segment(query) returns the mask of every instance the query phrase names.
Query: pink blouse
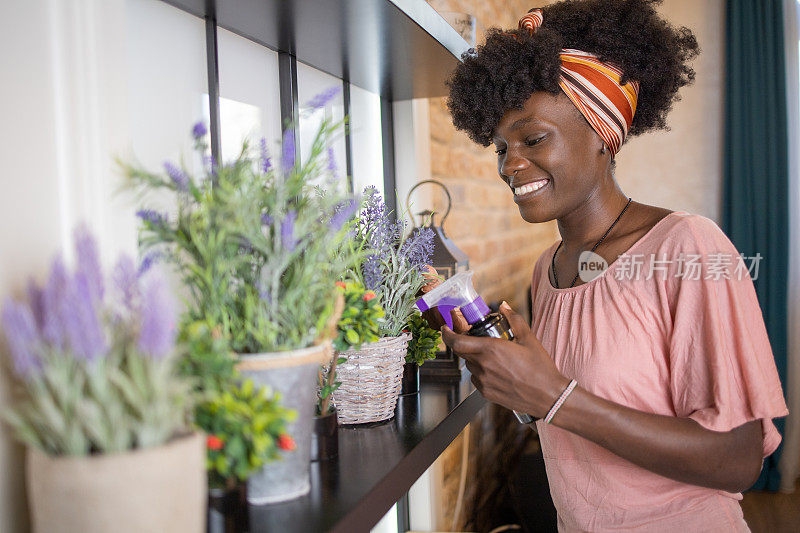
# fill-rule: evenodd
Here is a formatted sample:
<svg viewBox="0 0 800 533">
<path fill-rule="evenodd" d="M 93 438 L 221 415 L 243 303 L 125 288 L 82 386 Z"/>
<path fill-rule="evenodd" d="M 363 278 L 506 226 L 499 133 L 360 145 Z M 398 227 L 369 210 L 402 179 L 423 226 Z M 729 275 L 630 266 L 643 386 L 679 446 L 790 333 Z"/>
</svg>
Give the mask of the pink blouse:
<svg viewBox="0 0 800 533">
<path fill-rule="evenodd" d="M 600 276 L 574 288 L 554 289 L 547 276 L 555 244 L 538 259 L 532 276 L 533 330 L 565 376 L 577 380 L 580 386 L 598 396 L 641 411 L 670 416 L 691 418 L 707 429 L 725 432 L 755 419 L 762 420 L 764 458 L 774 451 L 782 439 L 770 419 L 788 415 L 761 312 L 748 270 L 757 260 L 742 259 L 732 244 L 711 219 L 677 211 L 663 218 Z M 559 531 L 748 531 L 739 503 L 740 495 L 674 481 L 648 471 L 575 434 L 539 421 L 538 428 L 552 496 L 558 515 Z"/>
</svg>

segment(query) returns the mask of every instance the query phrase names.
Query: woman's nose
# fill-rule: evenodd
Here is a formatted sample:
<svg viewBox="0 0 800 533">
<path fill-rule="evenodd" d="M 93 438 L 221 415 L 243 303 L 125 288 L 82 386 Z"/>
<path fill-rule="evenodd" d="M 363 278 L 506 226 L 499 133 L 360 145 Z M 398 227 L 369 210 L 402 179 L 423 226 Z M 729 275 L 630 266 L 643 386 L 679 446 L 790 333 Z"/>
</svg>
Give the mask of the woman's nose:
<svg viewBox="0 0 800 533">
<path fill-rule="evenodd" d="M 524 170 L 530 167 L 531 163 L 525 158 L 508 152 L 507 156 L 503 162 L 501 168 L 501 174 L 510 178 L 516 173 Z"/>
</svg>

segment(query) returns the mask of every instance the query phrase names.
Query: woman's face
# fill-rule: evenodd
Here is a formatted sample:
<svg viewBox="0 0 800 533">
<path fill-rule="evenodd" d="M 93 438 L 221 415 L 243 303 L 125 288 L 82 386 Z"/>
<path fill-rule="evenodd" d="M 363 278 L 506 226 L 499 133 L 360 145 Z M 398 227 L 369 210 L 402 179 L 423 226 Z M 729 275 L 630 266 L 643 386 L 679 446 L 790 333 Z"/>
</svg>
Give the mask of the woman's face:
<svg viewBox="0 0 800 533">
<path fill-rule="evenodd" d="M 602 141 L 564 93 L 554 95 L 544 92 L 535 92 L 525 103 L 522 109 L 509 110 L 502 118 L 495 129 L 493 140 L 498 156 L 498 169 L 501 177 L 511 188 L 522 218 L 531 223 L 543 222 L 559 218 L 573 211 L 598 191 L 609 166 L 609 153 L 601 154 Z"/>
</svg>

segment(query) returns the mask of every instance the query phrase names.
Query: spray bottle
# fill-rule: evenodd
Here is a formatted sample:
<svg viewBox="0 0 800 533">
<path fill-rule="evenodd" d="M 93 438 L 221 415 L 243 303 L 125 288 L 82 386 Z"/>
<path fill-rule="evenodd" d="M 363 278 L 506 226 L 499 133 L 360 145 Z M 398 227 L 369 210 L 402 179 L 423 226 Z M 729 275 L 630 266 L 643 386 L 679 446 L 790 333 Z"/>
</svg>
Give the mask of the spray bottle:
<svg viewBox="0 0 800 533">
<path fill-rule="evenodd" d="M 472 283 L 473 271 L 466 271 L 456 274 L 418 299 L 416 304 L 421 313 L 434 307 L 451 330 L 453 326 L 450 311 L 459 307 L 464 317 L 471 327 L 467 334 L 471 336 L 488 337 L 510 340 L 514 340 L 514 335 L 506 318 L 500 313 L 492 312 L 475 290 Z M 527 424 L 533 422 L 534 418 L 529 415 L 513 411 L 520 423 Z"/>
</svg>

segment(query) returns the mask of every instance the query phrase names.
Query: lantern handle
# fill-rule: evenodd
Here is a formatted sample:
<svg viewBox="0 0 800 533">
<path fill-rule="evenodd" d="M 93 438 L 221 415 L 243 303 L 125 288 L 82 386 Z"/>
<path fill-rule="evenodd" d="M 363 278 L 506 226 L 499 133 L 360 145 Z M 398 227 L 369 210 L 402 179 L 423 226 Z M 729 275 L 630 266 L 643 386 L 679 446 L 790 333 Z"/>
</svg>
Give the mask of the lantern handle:
<svg viewBox="0 0 800 533">
<path fill-rule="evenodd" d="M 432 179 L 428 179 L 419 182 L 412 187 L 409 191 L 406 200 L 406 208 L 414 223 L 416 222 L 410 208 L 410 198 L 412 193 L 421 185 L 431 183 L 440 186 L 444 191 L 448 200 L 447 208 L 442 218 L 441 218 L 439 226 L 443 227 L 445 220 L 450 213 L 452 202 L 451 196 L 446 186 L 440 181 Z"/>
</svg>

